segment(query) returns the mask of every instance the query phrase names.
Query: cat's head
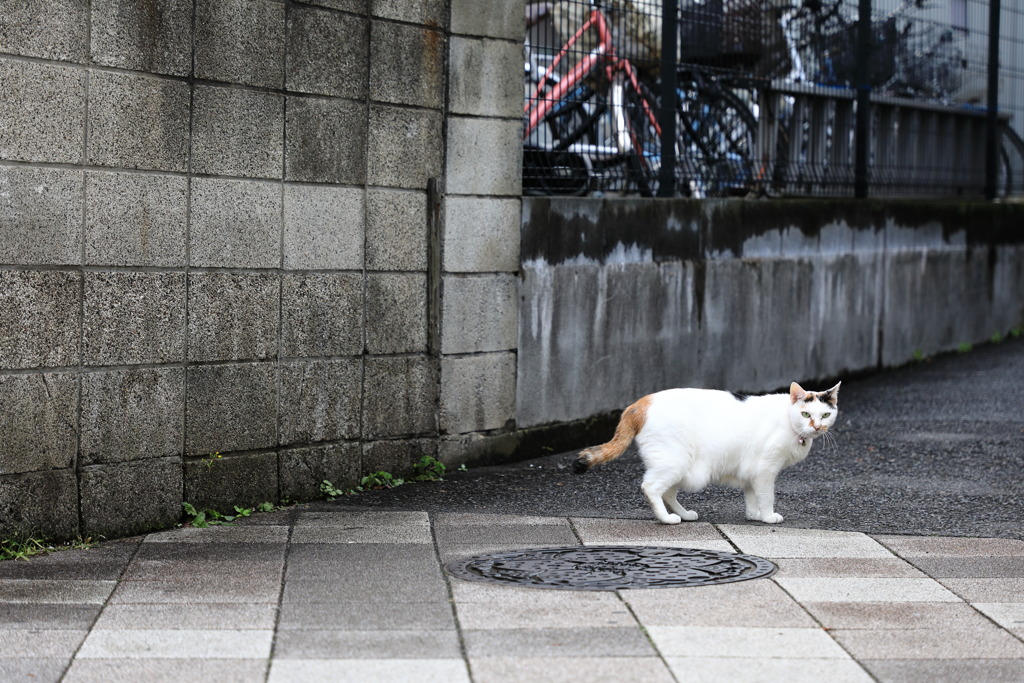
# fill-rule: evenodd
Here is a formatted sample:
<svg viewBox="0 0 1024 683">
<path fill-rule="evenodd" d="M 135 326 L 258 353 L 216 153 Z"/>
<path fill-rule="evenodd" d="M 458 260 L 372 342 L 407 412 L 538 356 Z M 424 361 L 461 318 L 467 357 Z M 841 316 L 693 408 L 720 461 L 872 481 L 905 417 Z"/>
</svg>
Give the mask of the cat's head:
<svg viewBox="0 0 1024 683">
<path fill-rule="evenodd" d="M 834 423 L 838 413 L 837 404 L 837 397 L 841 382 L 827 390 L 818 392 L 806 390 L 794 381 L 790 388 L 790 397 L 791 403 L 789 415 L 792 426 L 795 432 L 803 438 L 814 438 L 828 431 Z"/>
</svg>

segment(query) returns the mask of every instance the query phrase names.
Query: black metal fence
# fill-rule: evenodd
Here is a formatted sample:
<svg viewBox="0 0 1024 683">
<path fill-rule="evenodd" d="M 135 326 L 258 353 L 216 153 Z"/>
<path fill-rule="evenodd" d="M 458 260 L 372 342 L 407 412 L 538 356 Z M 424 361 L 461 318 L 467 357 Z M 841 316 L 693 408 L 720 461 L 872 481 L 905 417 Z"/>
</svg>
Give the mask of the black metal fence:
<svg viewBox="0 0 1024 683">
<path fill-rule="evenodd" d="M 966 0 L 561 0 L 527 5 L 523 188 L 527 194 L 628 194 L 706 197 L 761 195 L 951 196 L 999 198 L 1024 195 L 1024 30 L 1024 6 Z"/>
</svg>

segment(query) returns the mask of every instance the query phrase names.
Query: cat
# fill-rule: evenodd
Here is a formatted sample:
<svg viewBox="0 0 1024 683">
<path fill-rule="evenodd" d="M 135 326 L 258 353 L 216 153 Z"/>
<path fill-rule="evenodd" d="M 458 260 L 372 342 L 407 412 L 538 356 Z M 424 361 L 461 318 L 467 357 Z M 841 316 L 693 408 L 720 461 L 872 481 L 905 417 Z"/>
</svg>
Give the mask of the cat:
<svg viewBox="0 0 1024 683">
<path fill-rule="evenodd" d="M 828 432 L 837 418 L 837 397 L 841 382 L 826 391 L 807 391 L 794 381 L 788 393 L 750 396 L 733 392 L 690 388 L 667 390 L 645 396 L 624 410 L 611 442 L 580 451 L 573 470 L 581 474 L 594 466 L 618 458 L 635 439 L 646 469 L 641 489 L 657 520 L 668 525 L 698 519 L 697 512 L 685 509 L 676 499 L 678 489 L 696 493 L 712 482 L 744 489 L 747 519 L 772 524 L 782 522 L 784 517 L 774 511 L 774 481 L 781 470 L 805 459 L 814 439 Z"/>
</svg>

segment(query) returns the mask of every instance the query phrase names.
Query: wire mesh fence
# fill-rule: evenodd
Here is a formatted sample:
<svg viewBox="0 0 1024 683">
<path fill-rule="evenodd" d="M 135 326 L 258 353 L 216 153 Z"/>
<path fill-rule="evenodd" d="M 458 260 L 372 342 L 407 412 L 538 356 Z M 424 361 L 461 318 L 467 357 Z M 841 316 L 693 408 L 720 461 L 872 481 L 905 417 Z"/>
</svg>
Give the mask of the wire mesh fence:
<svg viewBox="0 0 1024 683">
<path fill-rule="evenodd" d="M 527 4 L 523 189 L 528 194 L 627 194 L 705 197 L 766 195 L 979 196 L 1004 197 L 1024 195 L 1024 145 L 1020 136 L 1024 114 L 1024 0 L 1001 4 L 969 0 L 845 0 L 562 0 Z"/>
</svg>

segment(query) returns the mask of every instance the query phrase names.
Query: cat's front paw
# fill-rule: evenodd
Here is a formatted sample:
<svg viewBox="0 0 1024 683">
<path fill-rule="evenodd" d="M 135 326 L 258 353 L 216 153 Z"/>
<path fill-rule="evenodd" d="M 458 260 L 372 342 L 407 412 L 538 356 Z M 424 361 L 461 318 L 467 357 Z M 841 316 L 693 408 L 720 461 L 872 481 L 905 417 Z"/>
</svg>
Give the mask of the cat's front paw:
<svg viewBox="0 0 1024 683">
<path fill-rule="evenodd" d="M 665 516 L 659 518 L 659 521 L 665 524 L 673 525 L 681 523 L 682 519 L 679 515 L 670 513 Z"/>
<path fill-rule="evenodd" d="M 784 519 L 782 515 L 773 512 L 768 514 L 761 517 L 761 521 L 768 524 L 772 524 L 781 523 Z"/>
</svg>

